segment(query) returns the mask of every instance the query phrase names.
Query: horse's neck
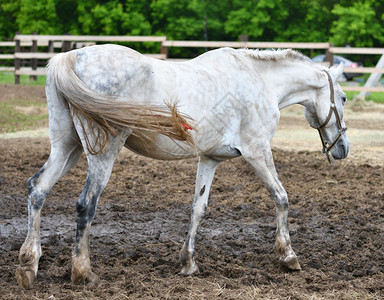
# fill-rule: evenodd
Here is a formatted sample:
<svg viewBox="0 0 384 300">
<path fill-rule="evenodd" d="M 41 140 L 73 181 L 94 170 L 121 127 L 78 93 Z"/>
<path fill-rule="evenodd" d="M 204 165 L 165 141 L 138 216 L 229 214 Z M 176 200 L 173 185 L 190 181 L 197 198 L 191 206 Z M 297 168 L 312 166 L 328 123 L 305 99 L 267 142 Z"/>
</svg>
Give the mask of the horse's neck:
<svg viewBox="0 0 384 300">
<path fill-rule="evenodd" d="M 280 110 L 291 105 L 298 104 L 309 107 L 314 105 L 313 101 L 316 97 L 315 94 L 317 90 L 325 85 L 325 76 L 321 76 L 321 71 L 307 63 L 299 63 L 293 62 L 291 63 L 275 63 L 275 66 L 267 69 L 266 74 L 268 78 L 268 81 L 264 80 L 265 83 L 269 82 L 270 86 L 270 90 L 274 91 L 274 96 L 278 103 L 278 106 Z"/>
</svg>

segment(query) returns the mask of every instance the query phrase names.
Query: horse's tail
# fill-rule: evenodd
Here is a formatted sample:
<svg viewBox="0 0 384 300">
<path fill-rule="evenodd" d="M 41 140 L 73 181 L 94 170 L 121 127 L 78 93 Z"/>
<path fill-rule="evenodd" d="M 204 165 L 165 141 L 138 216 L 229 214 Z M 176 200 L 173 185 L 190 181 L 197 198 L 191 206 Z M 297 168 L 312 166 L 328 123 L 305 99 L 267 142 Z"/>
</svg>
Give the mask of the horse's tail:
<svg viewBox="0 0 384 300">
<path fill-rule="evenodd" d="M 75 70 L 76 60 L 76 54 L 71 52 L 56 55 L 50 61 L 47 68 L 47 82 L 52 82 L 54 85 L 59 97 L 68 103 L 73 116 L 77 117 L 83 130 L 87 149 L 91 154 L 97 154 L 103 151 L 108 141 L 109 134 L 116 135 L 119 129 L 127 128 L 131 129 L 135 132 L 159 133 L 173 139 L 187 142 L 189 145 L 194 146 L 194 142 L 188 130 L 192 128 L 188 123 L 189 117 L 179 113 L 175 104 L 157 105 L 144 105 L 125 102 L 123 98 L 103 94 L 90 89 L 79 77 Z"/>
</svg>

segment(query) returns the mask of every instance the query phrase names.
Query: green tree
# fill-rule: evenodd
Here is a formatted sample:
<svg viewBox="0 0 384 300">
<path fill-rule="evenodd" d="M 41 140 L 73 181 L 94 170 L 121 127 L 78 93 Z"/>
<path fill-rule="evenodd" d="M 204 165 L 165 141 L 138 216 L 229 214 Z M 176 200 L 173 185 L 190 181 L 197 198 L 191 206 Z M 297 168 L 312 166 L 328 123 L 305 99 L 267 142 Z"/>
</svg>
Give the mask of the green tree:
<svg viewBox="0 0 384 300">
<path fill-rule="evenodd" d="M 144 7 L 145 2 L 136 0 L 128 0 L 123 3 L 117 0 L 104 1 L 102 2 L 94 0 L 80 1 L 77 7 L 77 11 L 79 26 L 78 28 L 72 28 L 71 33 L 76 34 L 112 35 L 147 35 L 151 34 L 151 25 L 140 10 Z"/>
<path fill-rule="evenodd" d="M 224 23 L 226 19 L 226 15 L 230 7 L 230 0 L 157 0 L 151 2 L 153 32 L 156 34 L 166 35 L 168 39 L 183 40 L 226 40 L 230 37 L 224 33 Z M 194 54 L 205 49 L 183 49 L 183 50 L 171 48 L 172 55 L 177 55 L 183 52 L 184 56 L 188 56 L 188 53 L 195 53 Z"/>
<path fill-rule="evenodd" d="M 355 47 L 369 47 L 383 45 L 384 41 L 384 29 L 381 22 L 384 20 L 384 16 L 382 13 L 382 9 L 383 1 L 365 0 L 360 1 L 351 1 L 344 5 L 336 4 L 331 12 L 339 18 L 333 22 L 330 31 L 332 33 L 331 40 L 335 45 L 340 46 L 349 45 Z M 377 11 L 381 13 L 378 16 Z"/>
<path fill-rule="evenodd" d="M 276 41 L 312 42 L 327 42 L 329 39 L 329 35 L 330 25 L 335 18 L 330 12 L 332 10 L 335 1 L 323 0 L 293 0 L 287 1 L 287 0 L 283 2 L 283 9 L 289 13 L 284 20 L 279 21 L 278 30 L 274 39 Z"/>
<path fill-rule="evenodd" d="M 55 0 L 20 0 L 20 9 L 18 14 L 16 18 L 17 30 L 24 34 L 32 34 L 33 32 L 37 32 L 40 34 L 54 34 L 61 31 L 61 26 L 56 13 L 56 5 Z"/>
<path fill-rule="evenodd" d="M 157 33 L 163 34 L 167 33 L 169 39 L 185 39 L 204 40 L 204 7 L 198 3 L 198 0 L 158 0 L 152 2 L 151 7 L 152 12 L 153 24 Z"/>
<path fill-rule="evenodd" d="M 79 27 L 78 18 L 76 11 L 78 0 L 64 0 L 66 1 L 59 0 L 55 0 L 56 2 L 56 12 L 58 20 L 59 20 L 60 26 L 56 26 L 55 31 L 57 32 L 54 34 L 59 34 L 72 33 Z"/>
<path fill-rule="evenodd" d="M 262 39 L 268 41 L 273 41 L 277 31 L 284 30 L 282 24 L 284 20 L 290 13 L 284 9 L 283 0 L 260 0 L 256 1 L 240 0 L 232 0 L 232 9 L 228 12 L 228 17 L 225 23 L 225 32 L 230 35 L 231 35 L 232 39 L 237 39 L 242 34 L 247 34 L 250 40 L 258 40 Z"/>
<path fill-rule="evenodd" d="M 0 0 L 0 40 L 4 40 L 13 38 L 14 34 L 18 30 L 16 25 L 16 18 L 20 10 L 20 4 L 21 0 L 10 1 L 8 0 Z"/>
</svg>

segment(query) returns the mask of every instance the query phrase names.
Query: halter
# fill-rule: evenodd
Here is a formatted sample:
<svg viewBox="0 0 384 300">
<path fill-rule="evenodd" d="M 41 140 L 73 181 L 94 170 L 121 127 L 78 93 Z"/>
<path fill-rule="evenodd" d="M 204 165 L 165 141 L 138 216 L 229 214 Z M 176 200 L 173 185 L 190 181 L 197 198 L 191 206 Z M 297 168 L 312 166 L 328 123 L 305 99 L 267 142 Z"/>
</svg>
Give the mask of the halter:
<svg viewBox="0 0 384 300">
<path fill-rule="evenodd" d="M 323 70 L 327 75 L 330 88 L 330 101 L 331 103 L 329 113 L 324 123 L 317 127 L 312 127 L 318 130 L 321 140 L 323 147 L 322 152 L 326 154 L 328 160 L 331 164 L 331 160 L 329 152 L 332 150 L 340 139 L 342 135 L 346 132 L 347 128 L 342 126 L 338 112 L 335 104 L 334 97 L 334 88 L 332 80 L 330 75 L 327 71 Z M 338 133 L 336 137 L 330 145 L 328 145 L 328 143 L 325 139 L 322 130 L 328 123 L 332 117 L 332 113 L 336 114 L 335 115 L 338 127 Z"/>
</svg>

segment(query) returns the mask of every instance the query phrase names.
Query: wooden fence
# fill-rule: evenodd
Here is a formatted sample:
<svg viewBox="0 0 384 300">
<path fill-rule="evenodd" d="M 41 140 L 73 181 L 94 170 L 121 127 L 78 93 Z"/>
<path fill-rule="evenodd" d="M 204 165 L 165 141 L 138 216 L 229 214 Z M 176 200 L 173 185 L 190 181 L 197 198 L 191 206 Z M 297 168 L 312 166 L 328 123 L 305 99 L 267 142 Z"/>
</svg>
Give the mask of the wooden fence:
<svg viewBox="0 0 384 300">
<path fill-rule="evenodd" d="M 375 55 L 384 55 L 384 48 L 348 48 L 334 47 L 329 43 L 294 43 L 272 42 L 250 42 L 246 41 L 242 42 L 216 41 L 175 41 L 169 40 L 164 36 L 83 36 L 61 35 L 23 35 L 17 34 L 12 42 L 0 42 L 0 47 L 14 47 L 14 54 L 0 54 L 0 59 L 14 60 L 14 67 L 0 68 L 0 70 L 10 70 L 14 71 L 15 77 L 15 83 L 19 83 L 20 79 L 20 75 L 25 75 L 36 76 L 45 75 L 45 67 L 39 67 L 38 60 L 47 60 L 57 54 L 56 50 L 62 52 L 98 43 L 117 42 L 156 42 L 160 43 L 160 53 L 145 54 L 159 59 L 170 59 L 168 55 L 168 48 L 175 47 L 214 48 L 226 47 L 239 48 L 256 48 L 260 49 L 271 48 L 278 49 L 278 48 L 307 49 L 320 49 L 325 51 L 326 56 L 326 60 L 332 64 L 334 54 L 352 54 Z M 371 68 L 361 67 L 355 68 L 345 67 L 345 73 L 369 73 L 378 75 L 384 73 L 384 66 L 377 65 L 376 68 Z M 384 88 L 371 86 L 357 87 L 346 86 L 342 88 L 347 91 L 367 91 L 384 92 Z M 39 51 L 39 47 L 44 47 L 48 50 Z M 27 61 L 29 66 L 22 66 Z"/>
<path fill-rule="evenodd" d="M 331 47 L 327 50 L 332 54 L 349 54 L 372 55 L 381 55 L 382 57 L 377 64 L 375 68 L 360 67 L 356 68 L 345 67 L 344 70 L 345 73 L 370 73 L 371 75 L 368 79 L 367 83 L 363 86 L 343 86 L 343 91 L 361 91 L 360 96 L 365 96 L 369 92 L 384 92 L 384 87 L 376 87 L 374 86 L 380 78 L 384 71 L 384 64 L 382 63 L 384 56 L 384 48 L 363 48 L 341 47 Z"/>
<path fill-rule="evenodd" d="M 14 56 L 15 42 L 13 41 L 3 41 L 5 42 L 0 42 L 0 46 L 3 50 L 3 48 L 8 48 L 8 51 L 6 52 L 14 52 L 11 54 L 0 54 L 0 60 L 14 60 Z M 6 67 L 0 66 L 0 71 L 14 71 L 14 67 Z"/>
</svg>

